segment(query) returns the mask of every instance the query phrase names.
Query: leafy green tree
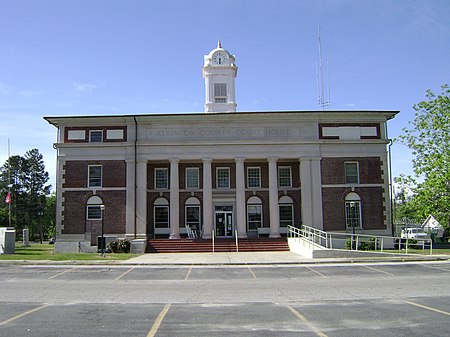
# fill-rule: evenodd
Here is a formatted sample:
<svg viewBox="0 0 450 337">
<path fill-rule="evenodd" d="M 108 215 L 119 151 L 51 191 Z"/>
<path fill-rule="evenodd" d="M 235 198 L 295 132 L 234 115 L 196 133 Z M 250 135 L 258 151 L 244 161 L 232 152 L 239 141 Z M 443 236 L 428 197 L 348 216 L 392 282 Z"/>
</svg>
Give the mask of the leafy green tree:
<svg viewBox="0 0 450 337">
<path fill-rule="evenodd" d="M 29 228 L 31 236 L 40 236 L 40 226 L 39 211 L 45 210 L 47 203 L 47 197 L 50 193 L 52 185 L 48 185 L 49 176 L 45 169 L 43 157 L 37 149 L 32 149 L 23 156 L 11 156 L 0 169 L 0 190 L 2 195 L 6 195 L 7 191 L 10 190 L 12 199 L 11 211 L 12 224 L 20 235 L 23 228 Z M 3 200 L 2 207 L 5 211 L 7 207 Z"/>
<path fill-rule="evenodd" d="M 414 157 L 413 166 L 415 177 L 399 177 L 397 181 L 409 186 L 412 195 L 408 203 L 409 212 L 413 209 L 418 218 L 425 219 L 429 214 L 433 214 L 441 224 L 448 226 L 450 217 L 450 101 L 450 89 L 448 85 L 441 86 L 442 93 L 436 95 L 430 89 L 426 93 L 427 100 L 414 105 L 415 115 L 414 120 L 409 123 L 411 127 L 403 129 L 404 134 L 398 138 L 404 144 L 410 148 Z"/>
</svg>

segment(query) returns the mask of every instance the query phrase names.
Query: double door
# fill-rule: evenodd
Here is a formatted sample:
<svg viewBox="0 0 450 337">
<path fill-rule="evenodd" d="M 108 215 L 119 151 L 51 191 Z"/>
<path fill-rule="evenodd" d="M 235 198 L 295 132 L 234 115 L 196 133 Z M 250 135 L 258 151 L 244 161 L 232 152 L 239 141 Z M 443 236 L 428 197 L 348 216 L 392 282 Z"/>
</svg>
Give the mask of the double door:
<svg viewBox="0 0 450 337">
<path fill-rule="evenodd" d="M 233 212 L 231 211 L 217 211 L 216 209 L 215 216 L 215 236 L 218 237 L 232 237 L 233 235 Z"/>
</svg>

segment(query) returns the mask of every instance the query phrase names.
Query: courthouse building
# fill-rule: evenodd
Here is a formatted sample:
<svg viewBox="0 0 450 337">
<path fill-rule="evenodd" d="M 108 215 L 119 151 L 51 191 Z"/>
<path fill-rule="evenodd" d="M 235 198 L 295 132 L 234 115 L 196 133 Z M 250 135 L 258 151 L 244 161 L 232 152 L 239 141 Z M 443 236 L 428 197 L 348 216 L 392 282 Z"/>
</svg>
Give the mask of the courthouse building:
<svg viewBox="0 0 450 337">
<path fill-rule="evenodd" d="M 205 111 L 200 113 L 118 115 L 106 116 L 45 117 L 58 130 L 57 151 L 57 240 L 86 240 L 95 245 L 103 223 L 105 234 L 133 238 L 179 238 L 185 236 L 187 227 L 196 230 L 204 238 L 264 236 L 277 238 L 286 234 L 288 225 L 299 227 L 303 224 L 327 231 L 341 232 L 352 231 L 389 235 L 391 231 L 387 121 L 394 117 L 398 111 L 292 111 L 236 112 L 235 80 L 237 73 L 235 57 L 219 46 L 204 57 L 203 76 L 205 80 Z"/>
</svg>

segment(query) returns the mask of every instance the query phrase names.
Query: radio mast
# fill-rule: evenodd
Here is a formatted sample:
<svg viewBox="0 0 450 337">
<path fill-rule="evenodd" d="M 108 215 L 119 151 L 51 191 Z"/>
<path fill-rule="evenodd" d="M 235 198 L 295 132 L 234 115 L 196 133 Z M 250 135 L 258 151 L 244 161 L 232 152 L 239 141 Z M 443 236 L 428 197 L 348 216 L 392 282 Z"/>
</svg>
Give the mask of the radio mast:
<svg viewBox="0 0 450 337">
<path fill-rule="evenodd" d="M 318 103 L 322 110 L 326 110 L 324 109 L 331 104 L 330 95 L 329 75 L 328 62 L 326 69 L 327 73 L 326 84 L 325 82 L 323 73 L 322 52 L 321 42 L 320 29 L 320 24 L 318 27 L 318 36 L 319 56 L 319 60 L 316 64 L 317 77 L 318 97 Z M 324 95 L 327 90 L 327 96 Z"/>
</svg>

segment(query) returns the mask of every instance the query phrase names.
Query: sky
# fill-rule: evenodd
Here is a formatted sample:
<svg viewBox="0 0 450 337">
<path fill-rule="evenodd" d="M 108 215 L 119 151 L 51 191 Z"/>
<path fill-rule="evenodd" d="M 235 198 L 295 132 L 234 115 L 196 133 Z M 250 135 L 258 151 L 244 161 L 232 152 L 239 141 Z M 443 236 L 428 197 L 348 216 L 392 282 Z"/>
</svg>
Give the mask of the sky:
<svg viewBox="0 0 450 337">
<path fill-rule="evenodd" d="M 11 145 L 10 155 L 24 155 L 26 151 L 36 148 L 42 153 L 51 183 L 55 186 L 56 152 L 53 148 L 57 130 L 44 120 L 43 116 L 132 114 L 204 112 L 204 81 L 202 77 L 203 56 L 215 48 L 220 38 L 223 48 L 235 55 L 238 74 L 236 81 L 237 111 L 301 110 L 319 110 L 316 65 L 319 60 L 318 28 L 320 24 L 323 65 L 328 65 L 331 104 L 325 110 L 400 110 L 399 114 L 388 123 L 390 138 L 398 137 L 414 116 L 413 105 L 425 99 L 426 89 L 439 93 L 442 85 L 450 82 L 450 0 L 161 0 L 0 0 L 0 166 L 8 159 L 8 138 Z M 404 145 L 395 142 L 392 148 L 392 175 L 412 174 L 411 153 Z"/>
</svg>

